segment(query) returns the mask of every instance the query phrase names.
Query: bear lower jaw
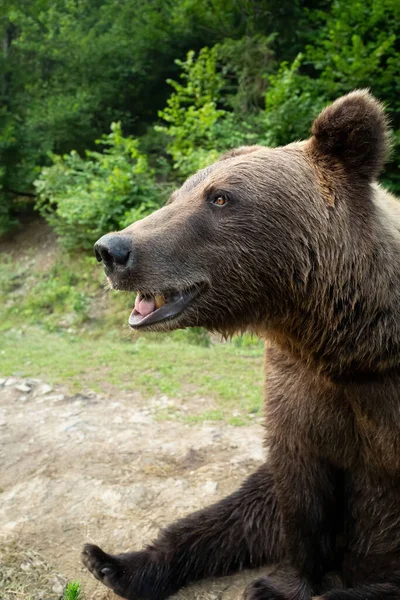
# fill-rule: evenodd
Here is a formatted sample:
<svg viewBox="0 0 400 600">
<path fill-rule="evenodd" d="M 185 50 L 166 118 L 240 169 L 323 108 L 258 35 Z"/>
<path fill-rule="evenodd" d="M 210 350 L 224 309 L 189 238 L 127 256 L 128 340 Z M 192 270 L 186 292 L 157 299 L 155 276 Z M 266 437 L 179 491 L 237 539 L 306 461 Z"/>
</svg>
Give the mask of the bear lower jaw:
<svg viewBox="0 0 400 600">
<path fill-rule="evenodd" d="M 195 284 L 188 289 L 175 292 L 166 296 L 158 294 L 153 296 L 138 294 L 134 308 L 131 313 L 129 319 L 129 324 L 132 329 L 139 329 L 172 319 L 180 315 L 204 289 L 204 284 Z"/>
</svg>

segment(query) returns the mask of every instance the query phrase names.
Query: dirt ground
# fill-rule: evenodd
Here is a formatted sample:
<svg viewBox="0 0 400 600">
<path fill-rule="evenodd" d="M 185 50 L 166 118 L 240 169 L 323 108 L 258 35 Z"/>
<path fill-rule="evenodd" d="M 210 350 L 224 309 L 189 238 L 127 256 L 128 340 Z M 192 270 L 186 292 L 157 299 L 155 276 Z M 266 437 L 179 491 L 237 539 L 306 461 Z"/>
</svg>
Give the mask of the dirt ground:
<svg viewBox="0 0 400 600">
<path fill-rule="evenodd" d="M 240 482 L 258 466 L 263 458 L 261 424 L 234 428 L 219 421 L 190 425 L 177 421 L 160 419 L 164 409 L 179 402 L 190 412 L 190 397 L 180 401 L 161 396 L 145 400 L 138 394 L 120 394 L 113 398 L 100 396 L 90 391 L 72 396 L 62 389 L 54 389 L 39 380 L 11 378 L 0 380 L 0 595 L 3 600 L 55 600 L 61 597 L 66 580 L 77 579 L 82 582 L 85 600 L 107 600 L 116 597 L 88 574 L 80 563 L 80 550 L 85 541 L 94 542 L 110 552 L 138 549 L 153 538 L 159 529 L 179 517 L 214 502 L 239 486 Z M 256 575 L 253 571 L 236 576 L 202 583 L 182 591 L 177 597 L 189 600 L 235 600 L 240 598 L 245 583 Z"/>
</svg>

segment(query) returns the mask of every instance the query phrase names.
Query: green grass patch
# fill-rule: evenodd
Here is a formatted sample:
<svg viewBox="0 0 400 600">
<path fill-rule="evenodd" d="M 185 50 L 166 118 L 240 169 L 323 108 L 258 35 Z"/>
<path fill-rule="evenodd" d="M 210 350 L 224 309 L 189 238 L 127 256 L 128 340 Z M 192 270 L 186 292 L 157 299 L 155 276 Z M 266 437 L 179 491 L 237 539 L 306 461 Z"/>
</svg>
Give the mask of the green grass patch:
<svg viewBox="0 0 400 600">
<path fill-rule="evenodd" d="M 63 600 L 83 600 L 83 597 L 81 589 L 81 584 L 77 581 L 72 581 L 67 584 L 64 594 Z"/>
<path fill-rule="evenodd" d="M 259 412 L 262 400 L 263 349 L 261 344 L 239 348 L 235 343 L 215 343 L 207 347 L 190 344 L 172 336 L 147 336 L 126 341 L 106 339 L 101 340 L 78 336 L 64 332 L 52 332 L 33 326 L 22 330 L 11 329 L 2 333 L 2 346 L 0 352 L 1 374 L 5 376 L 16 375 L 23 377 L 39 377 L 50 383 L 66 385 L 72 394 L 89 388 L 99 393 L 108 393 L 112 388 L 116 390 L 139 391 L 146 397 L 163 394 L 172 397 L 186 398 L 192 395 L 211 398 L 213 406 L 212 411 L 193 416 L 193 421 L 213 419 L 232 418 L 232 411 L 239 411 L 245 415 Z"/>
</svg>

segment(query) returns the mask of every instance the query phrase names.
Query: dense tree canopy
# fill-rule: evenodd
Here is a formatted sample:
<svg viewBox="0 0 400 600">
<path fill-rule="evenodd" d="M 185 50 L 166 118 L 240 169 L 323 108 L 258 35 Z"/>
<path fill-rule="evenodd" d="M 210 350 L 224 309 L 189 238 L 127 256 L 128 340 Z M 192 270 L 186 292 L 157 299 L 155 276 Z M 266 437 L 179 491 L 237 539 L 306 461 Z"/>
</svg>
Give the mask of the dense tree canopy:
<svg viewBox="0 0 400 600">
<path fill-rule="evenodd" d="M 138 156 L 146 156 L 146 175 L 140 174 L 139 188 L 177 180 L 216 157 L 219 151 L 241 143 L 283 144 L 307 135 L 312 118 L 322 106 L 339 95 L 358 87 L 370 87 L 373 93 L 386 103 L 392 119 L 395 150 L 385 178 L 393 190 L 400 191 L 399 163 L 400 127 L 400 2 L 393 0 L 136 0 L 3 0 L 0 19 L 0 230 L 7 230 L 21 209 L 21 194 L 40 193 L 39 207 L 56 224 L 58 211 L 63 214 L 58 231 L 63 236 L 62 222 L 68 222 L 68 244 L 74 226 L 68 205 L 79 218 L 76 199 L 82 196 L 82 172 L 92 173 L 86 177 L 85 199 L 102 186 L 96 177 L 105 178 L 108 164 L 114 178 L 126 177 L 113 224 L 103 218 L 104 226 L 118 225 L 136 205 L 125 185 L 134 190 Z M 112 160 L 103 161 L 93 152 L 95 140 L 108 133 L 114 122 L 120 122 L 126 141 L 121 143 L 124 166 L 118 173 L 115 147 Z M 98 233 L 99 225 L 86 223 L 87 230 Z M 139 194 L 137 209 L 143 212 L 143 194 Z M 132 159 L 132 177 L 126 174 Z M 127 148 L 135 148 L 129 159 Z"/>
</svg>

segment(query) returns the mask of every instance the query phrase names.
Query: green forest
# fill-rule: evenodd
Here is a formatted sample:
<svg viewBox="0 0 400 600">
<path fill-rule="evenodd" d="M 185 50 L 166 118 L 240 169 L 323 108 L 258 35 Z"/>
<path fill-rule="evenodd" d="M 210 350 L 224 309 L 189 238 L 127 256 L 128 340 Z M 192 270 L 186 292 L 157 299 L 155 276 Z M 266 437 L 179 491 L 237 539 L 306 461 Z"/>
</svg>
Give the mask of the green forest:
<svg viewBox="0 0 400 600">
<path fill-rule="evenodd" d="M 388 107 L 393 135 L 393 152 L 384 174 L 384 184 L 400 193 L 400 1 L 392 0 L 3 0 L 0 18 L 0 232 L 6 232 L 19 224 L 24 214 L 36 211 L 46 218 L 66 248 L 90 248 L 94 240 L 106 231 L 123 227 L 157 207 L 187 175 L 209 163 L 229 147 L 257 143 L 276 146 L 307 137 L 313 117 L 331 100 L 356 88 L 368 88 Z"/>
</svg>

